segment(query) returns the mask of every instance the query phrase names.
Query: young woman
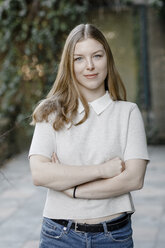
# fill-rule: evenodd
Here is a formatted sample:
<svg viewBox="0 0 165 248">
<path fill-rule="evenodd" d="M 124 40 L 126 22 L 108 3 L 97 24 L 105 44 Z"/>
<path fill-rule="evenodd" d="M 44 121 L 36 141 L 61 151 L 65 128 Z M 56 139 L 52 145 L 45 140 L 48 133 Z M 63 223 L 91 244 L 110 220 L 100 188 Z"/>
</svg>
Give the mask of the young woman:
<svg viewBox="0 0 165 248">
<path fill-rule="evenodd" d="M 54 247 L 69 248 L 94 247 L 133 248 L 131 221 L 131 214 L 135 211 L 130 191 L 142 189 L 148 157 L 144 126 L 140 112 L 136 104 L 126 101 L 125 88 L 116 69 L 110 48 L 104 36 L 97 28 L 90 24 L 81 24 L 73 29 L 66 40 L 56 80 L 47 97 L 38 105 L 33 114 L 33 121 L 36 125 L 29 154 L 33 180 L 35 185 L 48 188 L 48 193 L 44 210 L 40 242 L 40 248 L 50 248 Z"/>
</svg>

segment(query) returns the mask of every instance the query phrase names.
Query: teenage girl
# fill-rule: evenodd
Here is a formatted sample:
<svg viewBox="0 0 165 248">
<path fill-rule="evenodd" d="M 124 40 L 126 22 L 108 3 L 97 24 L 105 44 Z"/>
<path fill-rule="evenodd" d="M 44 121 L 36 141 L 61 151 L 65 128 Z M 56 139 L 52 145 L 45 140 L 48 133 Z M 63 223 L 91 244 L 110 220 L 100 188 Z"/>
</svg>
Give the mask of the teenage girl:
<svg viewBox="0 0 165 248">
<path fill-rule="evenodd" d="M 143 185 L 146 166 L 149 159 L 147 149 L 145 132 L 141 114 L 136 104 L 126 101 L 126 95 L 124 86 L 116 68 L 111 50 L 103 34 L 94 26 L 90 24 L 82 24 L 75 27 L 69 34 L 64 47 L 56 79 L 46 99 L 40 102 L 33 114 L 33 122 L 35 129 L 29 154 L 32 177 L 35 185 L 48 188 L 48 192 L 43 215 L 43 221 L 40 240 L 40 248 L 78 248 L 108 248 L 133 248 L 131 221 L 131 214 L 135 211 L 130 192 L 141 189 Z"/>
</svg>

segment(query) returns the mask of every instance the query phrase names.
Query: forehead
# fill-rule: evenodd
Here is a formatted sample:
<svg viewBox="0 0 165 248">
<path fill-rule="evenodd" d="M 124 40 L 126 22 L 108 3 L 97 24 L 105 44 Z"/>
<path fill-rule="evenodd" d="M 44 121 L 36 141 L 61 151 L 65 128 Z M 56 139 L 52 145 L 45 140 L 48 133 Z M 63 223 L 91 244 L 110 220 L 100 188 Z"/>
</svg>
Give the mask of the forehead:
<svg viewBox="0 0 165 248">
<path fill-rule="evenodd" d="M 99 50 L 103 50 L 104 52 L 104 48 L 102 44 L 98 41 L 94 39 L 90 38 L 86 39 L 85 39 L 81 41 L 77 42 L 75 47 L 74 54 L 82 54 L 93 53 Z"/>
</svg>

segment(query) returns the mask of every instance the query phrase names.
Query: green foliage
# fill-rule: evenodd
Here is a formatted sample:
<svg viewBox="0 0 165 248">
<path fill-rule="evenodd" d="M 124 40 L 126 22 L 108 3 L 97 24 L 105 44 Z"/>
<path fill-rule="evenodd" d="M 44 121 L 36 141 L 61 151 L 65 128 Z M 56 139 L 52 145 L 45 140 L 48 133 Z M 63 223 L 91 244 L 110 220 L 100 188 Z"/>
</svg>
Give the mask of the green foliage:
<svg viewBox="0 0 165 248">
<path fill-rule="evenodd" d="M 30 116 L 35 105 L 41 98 L 45 96 L 54 80 L 56 75 L 61 50 L 66 36 L 73 27 L 79 23 L 84 22 L 85 14 L 87 10 L 88 0 L 28 0 L 1 0 L 0 3 L 0 121 L 0 133 L 1 133 L 11 128 L 17 123 L 19 123 L 28 116 Z M 25 124 L 27 126 L 27 119 Z M 12 133 L 13 138 L 14 133 Z"/>
</svg>

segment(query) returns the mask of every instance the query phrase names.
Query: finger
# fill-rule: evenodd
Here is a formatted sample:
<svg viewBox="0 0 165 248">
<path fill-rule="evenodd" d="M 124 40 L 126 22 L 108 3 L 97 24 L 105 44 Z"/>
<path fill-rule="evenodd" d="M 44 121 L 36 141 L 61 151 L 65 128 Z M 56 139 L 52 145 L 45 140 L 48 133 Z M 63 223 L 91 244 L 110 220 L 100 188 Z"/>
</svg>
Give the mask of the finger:
<svg viewBox="0 0 165 248">
<path fill-rule="evenodd" d="M 56 153 L 52 153 L 54 154 L 55 161 L 59 163 L 59 160 Z"/>
<path fill-rule="evenodd" d="M 56 160 L 55 156 L 53 151 L 52 158 L 52 162 L 54 162 L 55 164 Z"/>
<path fill-rule="evenodd" d="M 123 160 L 121 164 L 122 166 L 122 173 L 125 169 L 125 164 Z"/>
</svg>

